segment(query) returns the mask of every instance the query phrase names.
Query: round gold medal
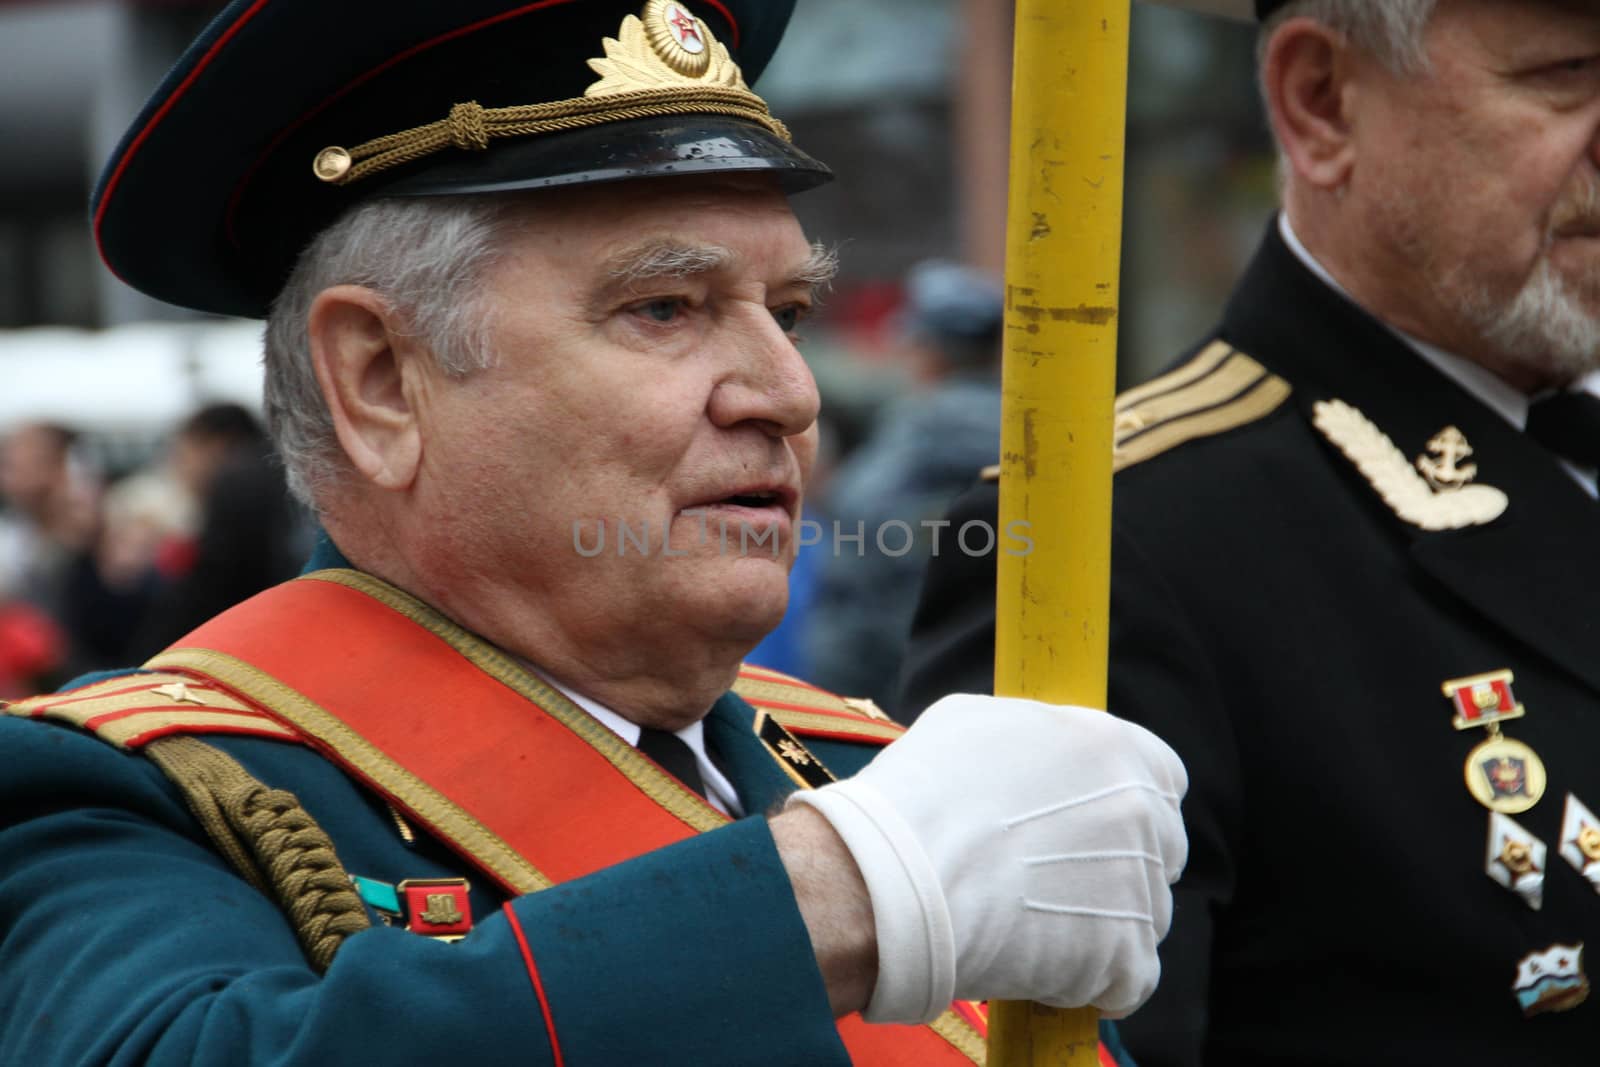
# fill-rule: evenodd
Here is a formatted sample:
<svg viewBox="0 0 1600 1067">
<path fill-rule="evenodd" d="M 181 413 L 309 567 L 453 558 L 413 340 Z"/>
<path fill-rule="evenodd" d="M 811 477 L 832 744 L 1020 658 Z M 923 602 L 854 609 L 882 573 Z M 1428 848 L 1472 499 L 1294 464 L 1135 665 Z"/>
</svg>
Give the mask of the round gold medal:
<svg viewBox="0 0 1600 1067">
<path fill-rule="evenodd" d="M 1476 800 L 1490 810 L 1515 815 L 1531 808 L 1543 797 L 1547 784 L 1546 771 L 1541 759 L 1530 747 L 1518 741 L 1496 735 L 1474 747 L 1468 755 L 1464 769 L 1465 783 Z"/>
</svg>

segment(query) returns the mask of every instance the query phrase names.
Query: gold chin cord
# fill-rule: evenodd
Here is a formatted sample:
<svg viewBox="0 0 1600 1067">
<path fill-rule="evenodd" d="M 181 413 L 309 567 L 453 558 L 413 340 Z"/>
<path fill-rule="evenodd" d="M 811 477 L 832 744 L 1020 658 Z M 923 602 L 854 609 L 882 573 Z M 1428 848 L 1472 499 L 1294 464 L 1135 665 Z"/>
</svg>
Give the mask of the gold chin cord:
<svg viewBox="0 0 1600 1067">
<path fill-rule="evenodd" d="M 1130 0 L 1017 0 L 1007 235 L 1005 347 L 999 522 L 1002 530 L 1025 532 L 1034 545 L 1027 555 L 998 555 L 995 693 L 1104 708 L 1107 688 L 1111 481 Z M 1090 1067 L 1098 1062 L 1098 1015 L 1091 1009 L 1061 1011 L 1023 1001 L 991 1004 L 988 1062 L 992 1067 Z"/>
</svg>

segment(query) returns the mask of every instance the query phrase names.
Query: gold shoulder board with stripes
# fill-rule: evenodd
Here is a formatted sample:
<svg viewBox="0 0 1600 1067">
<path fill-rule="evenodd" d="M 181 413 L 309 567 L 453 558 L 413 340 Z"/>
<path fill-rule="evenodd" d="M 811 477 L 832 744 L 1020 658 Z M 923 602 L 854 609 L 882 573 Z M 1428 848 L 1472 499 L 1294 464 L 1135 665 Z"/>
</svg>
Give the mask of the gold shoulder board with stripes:
<svg viewBox="0 0 1600 1067">
<path fill-rule="evenodd" d="M 123 750 L 132 750 L 158 738 L 175 734 L 244 734 L 291 741 L 298 737 L 293 731 L 229 693 L 194 678 L 171 673 L 158 672 L 124 675 L 60 693 L 39 696 L 0 706 L 6 715 L 47 720 L 78 727 Z"/>
<path fill-rule="evenodd" d="M 841 697 L 779 672 L 747 664 L 742 666 L 732 690 L 748 703 L 764 712 L 791 734 L 884 744 L 904 733 L 904 727 L 894 722 L 869 700 Z"/>
<path fill-rule="evenodd" d="M 1260 419 L 1277 409 L 1292 394 L 1289 384 L 1243 353 L 1220 341 L 1214 341 L 1181 367 L 1119 395 L 1115 405 L 1113 469 L 1119 471 L 1193 440 L 1212 436 Z M 997 464 L 981 471 L 985 481 L 997 481 L 1001 470 Z"/>
</svg>

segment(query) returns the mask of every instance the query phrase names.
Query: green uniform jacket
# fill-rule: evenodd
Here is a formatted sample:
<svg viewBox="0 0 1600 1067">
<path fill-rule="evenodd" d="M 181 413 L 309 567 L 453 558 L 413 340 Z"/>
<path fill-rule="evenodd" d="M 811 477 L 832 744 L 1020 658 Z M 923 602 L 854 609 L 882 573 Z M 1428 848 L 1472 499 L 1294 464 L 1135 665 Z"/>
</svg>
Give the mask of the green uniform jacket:
<svg viewBox="0 0 1600 1067">
<path fill-rule="evenodd" d="M 382 881 L 468 876 L 475 929 L 453 945 L 380 924 L 347 939 L 324 977 L 310 968 L 284 915 L 217 855 L 178 791 L 151 762 L 67 727 L 0 715 L 0 1064 L 92 1064 L 449 1063 L 538 1065 L 558 1061 L 505 905 L 515 912 L 542 980 L 561 1054 L 567 1064 L 847 1064 L 801 917 L 763 817 L 794 788 L 751 731 L 752 707 L 730 693 L 714 704 L 706 729 L 750 817 L 571 882 L 509 901 L 440 842 L 422 833 L 408 845 L 382 801 L 307 747 L 258 738 L 207 736 L 268 786 L 291 790 L 326 831 L 350 873 Z M 817 739 L 809 747 L 840 777 L 858 770 L 879 746 Z"/>
</svg>

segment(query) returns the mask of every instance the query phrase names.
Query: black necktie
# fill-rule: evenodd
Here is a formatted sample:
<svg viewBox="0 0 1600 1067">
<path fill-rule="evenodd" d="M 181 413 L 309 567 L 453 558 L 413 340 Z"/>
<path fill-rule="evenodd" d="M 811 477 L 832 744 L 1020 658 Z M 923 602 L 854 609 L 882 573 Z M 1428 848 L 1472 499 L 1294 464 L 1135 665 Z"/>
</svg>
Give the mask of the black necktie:
<svg viewBox="0 0 1600 1067">
<path fill-rule="evenodd" d="M 705 785 L 697 765 L 695 754 L 690 746 L 674 733 L 652 728 L 642 728 L 636 748 L 655 762 L 663 769 L 699 795 L 706 797 Z"/>
<path fill-rule="evenodd" d="M 1579 465 L 1592 468 L 1600 468 L 1600 397 L 1586 391 L 1559 393 L 1534 402 L 1530 405 L 1526 430 L 1529 436 L 1556 454 Z"/>
</svg>

